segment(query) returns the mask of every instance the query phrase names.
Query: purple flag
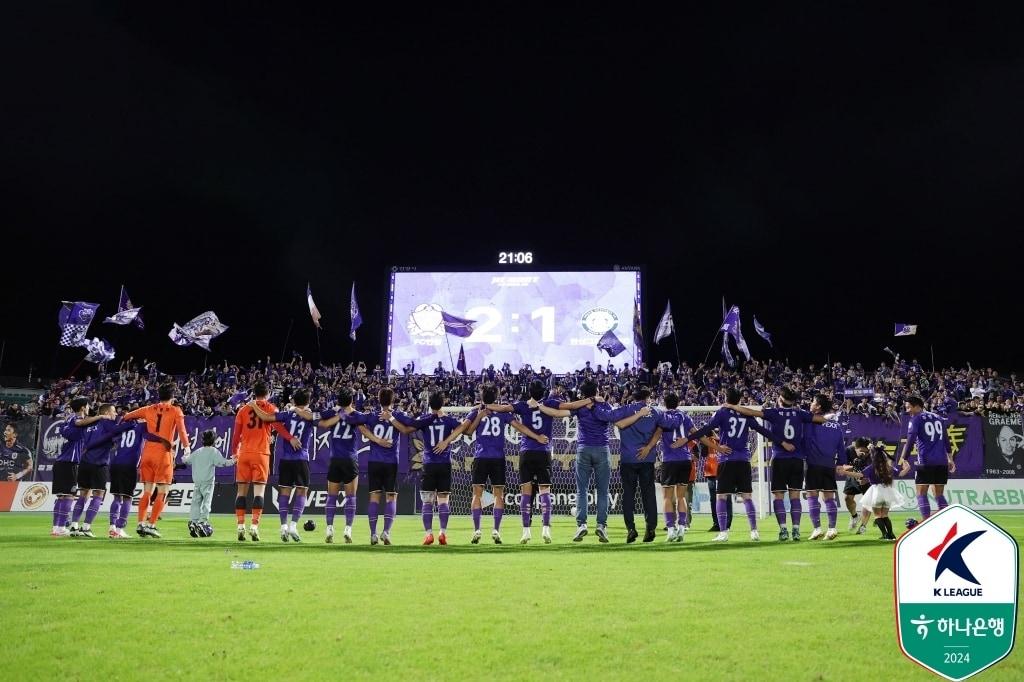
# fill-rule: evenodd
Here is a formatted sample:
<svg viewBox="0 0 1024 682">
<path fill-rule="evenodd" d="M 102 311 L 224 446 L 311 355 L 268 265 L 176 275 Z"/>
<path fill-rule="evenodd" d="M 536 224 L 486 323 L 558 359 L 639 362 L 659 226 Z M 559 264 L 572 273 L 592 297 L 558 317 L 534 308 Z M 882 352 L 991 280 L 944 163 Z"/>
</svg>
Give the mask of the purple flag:
<svg viewBox="0 0 1024 682">
<path fill-rule="evenodd" d="M 463 375 L 467 375 L 467 367 L 465 355 L 464 348 L 461 344 L 457 363 L 456 367 Z"/>
<path fill-rule="evenodd" d="M 355 283 L 353 282 L 351 291 L 350 304 L 350 316 L 351 320 L 350 337 L 354 342 L 356 339 L 356 331 L 362 323 L 362 319 L 356 297 L 355 288 Z"/>
<path fill-rule="evenodd" d="M 770 347 L 773 347 L 771 334 L 767 331 L 763 325 L 759 322 L 755 316 L 753 320 L 754 327 L 757 334 L 768 343 Z"/>
<path fill-rule="evenodd" d="M 87 349 L 87 354 L 85 360 L 95 364 L 104 364 L 115 359 L 115 349 L 109 342 L 103 339 L 94 338 L 91 340 L 86 340 L 83 346 Z"/>
<path fill-rule="evenodd" d="M 307 292 L 306 292 L 308 308 L 313 322 L 316 328 L 320 330 L 321 326 L 320 323 L 321 315 L 313 299 L 309 283 L 307 283 Z"/>
<path fill-rule="evenodd" d="M 739 307 L 734 305 L 729 310 L 720 328 L 720 330 L 725 332 L 733 338 L 738 348 L 744 355 L 748 361 L 752 358 L 745 341 L 742 336 Z"/>
<path fill-rule="evenodd" d="M 144 329 L 144 323 L 141 314 L 141 307 L 135 307 L 132 303 L 124 286 L 122 284 L 117 311 L 114 315 L 105 319 L 103 322 L 121 325 L 133 324 L 139 329 Z"/>
<path fill-rule="evenodd" d="M 597 343 L 597 348 L 606 351 L 610 357 L 614 357 L 626 350 L 625 347 L 612 330 L 608 330 Z"/>
<path fill-rule="evenodd" d="M 59 341 L 60 345 L 72 347 L 84 346 L 86 342 L 86 334 L 100 304 L 77 301 L 75 302 L 63 301 L 58 317 L 58 326 L 61 331 Z"/>
<path fill-rule="evenodd" d="M 442 316 L 445 332 L 463 338 L 471 336 L 473 332 L 473 326 L 477 321 L 460 318 L 442 311 Z"/>
<path fill-rule="evenodd" d="M 656 329 L 654 337 L 654 343 L 657 344 L 662 340 L 674 333 L 674 323 L 669 300 L 666 305 L 666 308 Z"/>
<path fill-rule="evenodd" d="M 895 326 L 895 337 L 903 336 L 916 335 L 918 325 L 914 325 L 901 323 L 897 323 Z"/>
</svg>

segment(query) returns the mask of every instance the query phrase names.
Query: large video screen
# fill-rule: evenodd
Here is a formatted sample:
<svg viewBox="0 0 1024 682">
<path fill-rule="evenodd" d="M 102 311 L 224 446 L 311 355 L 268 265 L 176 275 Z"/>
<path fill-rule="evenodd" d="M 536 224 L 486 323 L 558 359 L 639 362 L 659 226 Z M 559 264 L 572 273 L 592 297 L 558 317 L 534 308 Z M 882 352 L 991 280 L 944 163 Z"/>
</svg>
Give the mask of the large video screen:
<svg viewBox="0 0 1024 682">
<path fill-rule="evenodd" d="M 608 361 L 609 355 L 596 347 L 598 342 L 609 329 L 626 349 L 611 360 L 618 367 L 635 364 L 639 355 L 634 340 L 634 323 L 640 303 L 640 273 L 636 271 L 594 272 L 392 272 L 387 341 L 387 368 L 401 370 L 413 361 L 417 373 L 431 373 L 440 362 L 448 371 L 457 359 L 460 345 L 464 346 L 468 370 L 479 372 L 490 364 L 499 370 L 506 361 L 515 371 L 526 363 L 539 370 L 542 365 L 559 374 Z M 475 321 L 472 335 L 464 338 L 446 334 L 441 312 Z"/>
</svg>

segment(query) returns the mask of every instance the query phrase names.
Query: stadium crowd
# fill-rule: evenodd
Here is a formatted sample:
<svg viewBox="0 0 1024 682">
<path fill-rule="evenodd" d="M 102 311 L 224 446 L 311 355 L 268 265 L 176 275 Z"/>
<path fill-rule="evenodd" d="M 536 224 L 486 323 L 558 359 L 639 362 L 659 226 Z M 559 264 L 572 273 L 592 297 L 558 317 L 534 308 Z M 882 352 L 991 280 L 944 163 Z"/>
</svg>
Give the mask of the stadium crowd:
<svg viewBox="0 0 1024 682">
<path fill-rule="evenodd" d="M 656 396 L 669 390 L 678 393 L 682 405 L 718 405 L 724 402 L 726 388 L 735 386 L 741 391 L 744 403 L 773 404 L 784 385 L 798 391 L 805 404 L 821 392 L 849 412 L 898 419 L 906 395 L 917 394 L 924 398 L 927 408 L 942 413 L 976 413 L 1024 411 L 1024 384 L 1015 373 L 1005 377 L 993 369 L 957 368 L 927 370 L 916 360 L 899 359 L 868 370 L 861 363 L 793 368 L 779 361 L 749 361 L 731 369 L 723 363 L 673 366 L 665 362 L 650 370 L 643 364 L 632 368 L 629 363 L 586 366 L 568 374 L 555 374 L 548 368 L 493 366 L 465 375 L 440 365 L 426 372 L 413 366 L 388 374 L 378 364 L 371 370 L 364 362 L 316 367 L 297 355 L 289 362 L 262 361 L 248 366 L 225 363 L 197 372 L 175 376 L 162 373 L 154 363 L 129 359 L 114 369 L 81 379 L 56 380 L 28 411 L 56 415 L 76 396 L 86 396 L 96 403 L 112 403 L 132 410 L 155 399 L 159 384 L 176 383 L 178 402 L 187 415 L 232 415 L 245 401 L 249 388 L 258 381 L 267 382 L 276 398 L 286 403 L 295 389 L 306 388 L 312 393 L 311 406 L 317 409 L 331 408 L 339 388 L 351 388 L 357 409 L 374 409 L 378 390 L 386 385 L 395 391 L 396 407 L 413 415 L 428 411 L 428 395 L 436 389 L 446 393 L 448 405 L 476 404 L 481 383 L 496 384 L 501 402 L 522 398 L 531 380 L 540 379 L 566 399 L 574 399 L 583 380 L 594 378 L 604 399 L 617 406 L 639 386 L 650 387 Z"/>
</svg>

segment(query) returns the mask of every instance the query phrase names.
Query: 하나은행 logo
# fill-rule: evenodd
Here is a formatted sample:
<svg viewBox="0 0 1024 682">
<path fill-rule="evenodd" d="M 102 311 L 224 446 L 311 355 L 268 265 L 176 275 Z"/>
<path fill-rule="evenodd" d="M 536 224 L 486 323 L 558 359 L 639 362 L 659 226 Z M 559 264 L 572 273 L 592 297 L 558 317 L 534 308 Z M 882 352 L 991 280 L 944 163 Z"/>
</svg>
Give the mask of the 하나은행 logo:
<svg viewBox="0 0 1024 682">
<path fill-rule="evenodd" d="M 957 681 L 965 679 L 995 664 L 1010 653 L 1014 641 L 1018 593 L 1018 547 L 1016 541 L 1000 527 L 975 511 L 960 505 L 953 505 L 937 513 L 902 536 L 895 549 L 894 570 L 897 628 L 900 646 L 907 657 L 942 677 Z"/>
</svg>

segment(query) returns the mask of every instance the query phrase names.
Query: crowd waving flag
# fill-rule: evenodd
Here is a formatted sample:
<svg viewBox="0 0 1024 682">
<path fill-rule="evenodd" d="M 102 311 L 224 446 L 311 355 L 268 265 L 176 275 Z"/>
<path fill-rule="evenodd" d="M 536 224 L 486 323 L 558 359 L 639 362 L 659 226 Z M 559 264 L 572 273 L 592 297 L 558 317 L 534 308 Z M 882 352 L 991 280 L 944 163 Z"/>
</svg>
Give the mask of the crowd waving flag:
<svg viewBox="0 0 1024 682">
<path fill-rule="evenodd" d="M 729 337 L 726 333 L 722 338 L 722 347 L 721 351 L 723 358 L 730 367 L 735 367 L 735 360 L 731 353 L 728 342 Z"/>
<path fill-rule="evenodd" d="M 741 351 L 748 361 L 752 359 L 747 345 L 742 334 L 740 316 L 740 310 L 738 306 L 732 306 L 729 310 L 722 324 L 720 330 L 727 333 L 727 335 L 732 337 L 736 344 L 738 349 Z"/>
<path fill-rule="evenodd" d="M 895 326 L 895 337 L 916 335 L 918 325 L 897 323 Z"/>
<path fill-rule="evenodd" d="M 460 318 L 442 311 L 442 318 L 446 334 L 447 333 L 463 338 L 471 336 L 473 332 L 473 326 L 478 321 Z"/>
<path fill-rule="evenodd" d="M 657 344 L 661 341 L 674 333 L 674 325 L 670 301 L 668 301 L 664 312 L 659 322 L 654 335 L 654 343 Z"/>
<path fill-rule="evenodd" d="M 600 339 L 597 344 L 597 348 L 606 351 L 610 357 L 615 357 L 627 349 L 612 330 L 608 330 Z"/>
<path fill-rule="evenodd" d="M 317 329 L 321 329 L 320 321 L 321 315 L 314 301 L 309 283 L 307 283 L 307 290 L 306 292 L 307 302 L 312 320 Z"/>
<path fill-rule="evenodd" d="M 85 346 L 87 331 L 96 314 L 99 304 L 79 301 L 74 302 L 64 301 L 58 315 L 58 326 L 61 332 L 59 340 L 60 345 L 71 347 Z"/>
<path fill-rule="evenodd" d="M 456 367 L 463 375 L 467 375 L 467 367 L 465 355 L 464 348 L 461 344 L 457 363 Z"/>
<path fill-rule="evenodd" d="M 85 341 L 84 346 L 87 351 L 85 360 L 96 364 L 104 364 L 111 361 L 115 358 L 115 349 L 109 342 L 104 339 L 96 338 Z"/>
<path fill-rule="evenodd" d="M 350 316 L 351 318 L 350 337 L 354 342 L 356 339 L 356 331 L 362 323 L 362 319 L 356 297 L 355 288 L 355 283 L 353 282 L 351 291 L 350 304 Z"/>
<path fill-rule="evenodd" d="M 753 323 L 756 333 L 763 339 L 767 342 L 770 347 L 773 347 L 771 334 L 767 331 L 763 325 L 759 322 L 755 316 L 753 319 Z"/>
<path fill-rule="evenodd" d="M 124 286 L 122 286 L 120 293 L 117 312 L 112 316 L 105 318 L 104 322 L 119 325 L 126 325 L 134 323 L 138 329 L 144 329 L 144 323 L 141 314 L 142 307 L 134 307 Z"/>
<path fill-rule="evenodd" d="M 187 346 L 195 344 L 208 351 L 210 350 L 209 346 L 211 341 L 226 331 L 229 327 L 221 322 L 213 311 L 206 311 L 183 325 L 175 324 L 167 336 L 178 346 Z"/>
</svg>

